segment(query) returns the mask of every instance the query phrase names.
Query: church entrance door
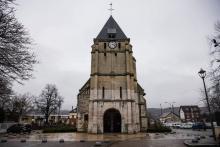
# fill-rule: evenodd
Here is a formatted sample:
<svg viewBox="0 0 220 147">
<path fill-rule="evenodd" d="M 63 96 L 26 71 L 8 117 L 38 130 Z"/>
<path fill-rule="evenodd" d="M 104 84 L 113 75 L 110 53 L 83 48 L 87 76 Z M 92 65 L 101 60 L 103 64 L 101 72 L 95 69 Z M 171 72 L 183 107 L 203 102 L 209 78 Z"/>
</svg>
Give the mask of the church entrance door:
<svg viewBox="0 0 220 147">
<path fill-rule="evenodd" d="M 115 109 L 109 109 L 105 111 L 103 120 L 104 128 L 104 133 L 110 133 L 117 132 L 121 132 L 121 115 L 119 111 Z"/>
</svg>

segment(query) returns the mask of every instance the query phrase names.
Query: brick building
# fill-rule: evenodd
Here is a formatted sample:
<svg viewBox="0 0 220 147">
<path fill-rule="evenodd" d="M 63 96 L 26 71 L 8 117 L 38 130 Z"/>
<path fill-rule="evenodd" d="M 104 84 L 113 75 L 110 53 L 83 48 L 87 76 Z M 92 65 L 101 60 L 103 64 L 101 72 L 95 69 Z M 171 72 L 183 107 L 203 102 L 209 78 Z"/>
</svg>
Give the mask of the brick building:
<svg viewBox="0 0 220 147">
<path fill-rule="evenodd" d="M 200 120 L 200 108 L 196 105 L 192 105 L 190 106 L 180 106 L 179 111 L 181 121 L 186 122 L 196 122 Z"/>
</svg>

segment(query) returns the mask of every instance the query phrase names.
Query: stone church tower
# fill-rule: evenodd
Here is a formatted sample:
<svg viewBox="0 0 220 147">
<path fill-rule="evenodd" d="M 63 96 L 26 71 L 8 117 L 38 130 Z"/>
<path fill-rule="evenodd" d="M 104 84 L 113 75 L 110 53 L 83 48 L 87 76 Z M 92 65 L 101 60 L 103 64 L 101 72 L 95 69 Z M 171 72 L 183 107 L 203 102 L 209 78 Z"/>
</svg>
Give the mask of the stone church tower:
<svg viewBox="0 0 220 147">
<path fill-rule="evenodd" d="M 110 17 L 96 38 L 94 38 L 94 44 L 92 45 L 91 58 L 91 73 L 89 79 L 79 91 L 77 99 L 77 130 L 91 133 L 119 132 L 124 133 L 134 133 L 147 130 L 147 116 L 145 95 L 144 91 L 138 83 L 136 73 L 136 60 L 132 54 L 132 46 L 130 43 L 130 39 L 126 37 L 126 36 L 112 16 Z"/>
</svg>

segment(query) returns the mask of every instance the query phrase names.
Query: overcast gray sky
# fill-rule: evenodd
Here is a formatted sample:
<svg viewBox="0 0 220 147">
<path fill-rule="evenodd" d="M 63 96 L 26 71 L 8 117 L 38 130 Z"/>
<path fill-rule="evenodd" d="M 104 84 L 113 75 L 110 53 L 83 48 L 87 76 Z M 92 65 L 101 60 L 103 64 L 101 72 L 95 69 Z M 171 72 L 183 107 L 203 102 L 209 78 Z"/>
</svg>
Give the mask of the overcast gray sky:
<svg viewBox="0 0 220 147">
<path fill-rule="evenodd" d="M 164 108 L 169 106 L 163 102 L 176 102 L 175 106 L 196 104 L 201 105 L 200 98 L 201 97 L 200 88 L 202 88 L 202 82 L 197 73 L 201 67 L 209 69 L 209 46 L 207 37 L 214 33 L 214 25 L 220 18 L 220 0 L 120 0 L 28 0 L 17 0 L 17 9 L 16 14 L 20 22 L 24 24 L 34 41 L 35 52 L 40 63 L 35 66 L 34 79 L 25 82 L 24 85 L 14 84 L 15 91 L 22 93 L 29 92 L 38 96 L 47 83 L 55 83 L 64 99 L 63 109 L 71 109 L 71 106 L 76 106 L 77 94 L 82 85 L 88 80 L 90 73 L 91 51 L 91 47 L 93 40 L 98 34 L 109 17 L 109 3 L 113 2 L 113 16 L 127 36 L 131 39 L 134 55 L 137 61 L 137 69 L 138 81 L 145 90 L 148 107 L 160 107 L 160 102 Z"/>
</svg>

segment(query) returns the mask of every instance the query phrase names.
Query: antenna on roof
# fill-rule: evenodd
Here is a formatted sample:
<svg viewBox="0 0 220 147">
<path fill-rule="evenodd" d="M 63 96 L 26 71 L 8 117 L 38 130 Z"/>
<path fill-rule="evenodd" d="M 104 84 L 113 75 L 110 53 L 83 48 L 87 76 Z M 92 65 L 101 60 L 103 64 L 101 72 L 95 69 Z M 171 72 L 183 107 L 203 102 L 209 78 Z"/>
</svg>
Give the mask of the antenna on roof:
<svg viewBox="0 0 220 147">
<path fill-rule="evenodd" d="M 110 11 L 110 15 L 112 15 L 112 11 L 114 10 L 112 7 L 112 3 L 108 4 L 110 5 L 110 9 L 107 9 Z"/>
</svg>

